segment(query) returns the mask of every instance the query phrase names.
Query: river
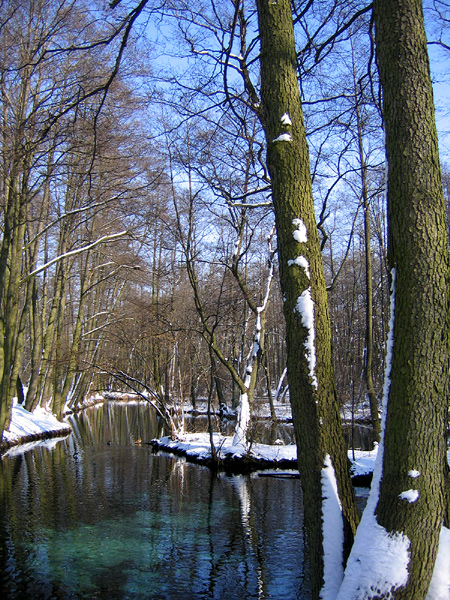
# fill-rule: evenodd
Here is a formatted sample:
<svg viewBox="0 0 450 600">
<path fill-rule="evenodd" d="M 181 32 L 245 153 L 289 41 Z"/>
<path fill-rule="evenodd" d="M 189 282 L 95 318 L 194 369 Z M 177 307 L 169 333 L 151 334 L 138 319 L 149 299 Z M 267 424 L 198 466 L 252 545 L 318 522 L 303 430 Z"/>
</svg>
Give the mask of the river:
<svg viewBox="0 0 450 600">
<path fill-rule="evenodd" d="M 146 404 L 127 404 L 109 403 L 71 417 L 73 432 L 69 437 L 5 456 L 0 461 L 0 545 L 1 597 L 5 600 L 59 600 L 74 599 L 111 600 L 282 599 L 310 599 L 304 555 L 302 498 L 299 479 L 277 479 L 255 475 L 249 477 L 218 475 L 205 468 L 163 455 L 154 455 L 145 442 L 162 433 L 155 414 Z"/>
</svg>

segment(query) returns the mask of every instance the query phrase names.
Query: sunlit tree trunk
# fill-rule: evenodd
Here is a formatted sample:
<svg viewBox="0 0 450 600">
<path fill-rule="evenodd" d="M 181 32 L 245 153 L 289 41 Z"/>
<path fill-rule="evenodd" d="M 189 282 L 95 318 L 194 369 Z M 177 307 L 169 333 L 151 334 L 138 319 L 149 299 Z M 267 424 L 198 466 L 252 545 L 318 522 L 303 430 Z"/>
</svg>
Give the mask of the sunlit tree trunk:
<svg viewBox="0 0 450 600">
<path fill-rule="evenodd" d="M 69 351 L 69 355 L 64 377 L 64 382 L 62 387 L 60 409 L 62 409 L 69 399 L 69 395 L 73 388 L 76 372 L 77 363 L 82 340 L 82 336 L 87 300 L 87 287 L 91 283 L 91 279 L 88 275 L 88 269 L 92 267 L 89 251 L 84 259 L 83 271 L 80 277 L 80 289 L 78 309 L 72 334 L 72 339 Z M 56 416 L 62 416 L 62 412 L 60 414 Z"/>
<path fill-rule="evenodd" d="M 421 0 L 375 0 L 374 7 L 378 64 L 382 86 L 388 168 L 388 258 L 390 270 L 395 269 L 395 306 L 391 379 L 387 409 L 383 471 L 377 515 L 379 523 L 392 532 L 403 532 L 411 540 L 407 584 L 392 597 L 419 600 L 425 597 L 432 573 L 444 514 L 444 466 L 446 459 L 446 431 L 448 404 L 449 343 L 448 328 L 449 306 L 448 247 L 432 89 Z M 401 494 L 411 489 L 417 490 L 419 496 L 413 501 L 404 500 Z M 412 470 L 421 474 L 412 478 Z"/>
<path fill-rule="evenodd" d="M 343 523 L 342 544 L 335 548 L 342 562 L 344 558 L 343 546 L 349 551 L 358 520 L 349 473 L 346 449 L 342 433 L 338 402 L 336 397 L 331 356 L 331 338 L 326 291 L 312 195 L 308 150 L 297 78 L 295 44 L 290 0 L 266 1 L 257 1 L 261 47 L 261 89 L 267 145 L 267 165 L 271 176 L 273 200 L 276 218 L 280 272 L 287 332 L 288 374 L 304 501 L 313 597 L 318 598 L 322 585 L 331 583 L 324 570 L 323 553 L 328 541 L 324 539 L 322 527 L 323 494 L 322 479 L 325 463 L 334 472 L 342 508 Z"/>
<path fill-rule="evenodd" d="M 446 515 L 446 430 L 448 405 L 449 341 L 449 295 L 448 248 L 432 89 L 421 0 L 374 0 L 374 13 L 378 63 L 383 93 L 383 110 L 386 139 L 388 216 L 388 263 L 392 281 L 391 327 L 383 413 L 385 422 L 378 464 L 375 471 L 373 488 L 349 562 L 350 577 L 344 579 L 338 600 L 367 599 L 423 600 L 427 595 L 437 555 L 440 535 Z M 377 544 L 378 560 L 371 558 L 362 550 L 367 543 Z M 447 588 L 443 595 L 433 592 L 432 599 L 449 596 Z M 387 563 L 382 558 L 388 548 L 391 558 Z"/>
<path fill-rule="evenodd" d="M 25 232 L 26 201 L 24 199 L 24 190 L 20 189 L 18 179 L 14 178 L 10 185 L 8 200 L 9 205 L 5 217 L 5 227 L 1 260 L 1 286 L 0 301 L 2 305 L 1 323 L 3 364 L 1 366 L 2 377 L 0 383 L 0 428 L 1 432 L 9 427 L 10 418 L 13 396 L 16 390 L 16 384 L 20 365 L 16 359 L 15 354 L 19 320 L 19 292 L 22 263 L 22 249 Z"/>
<path fill-rule="evenodd" d="M 4 188 L 5 198 L 3 236 L 0 251 L 0 413 L 0 434 L 9 427 L 11 408 L 19 370 L 19 363 L 15 359 L 16 341 L 19 322 L 19 292 L 22 269 L 22 250 L 25 236 L 28 193 L 28 170 L 33 157 L 28 153 L 23 154 L 23 147 L 27 145 L 26 130 L 25 125 L 30 96 L 30 66 L 23 70 L 16 116 L 18 124 L 13 140 L 9 140 L 11 163 L 8 167 L 10 172 L 4 172 Z M 2 96 L 8 94 L 1 85 Z"/>
<path fill-rule="evenodd" d="M 53 366 L 52 362 L 55 356 L 58 322 L 58 318 L 64 298 L 67 282 L 67 266 L 63 260 L 56 267 L 55 279 L 52 302 L 48 315 L 47 321 L 44 325 L 45 330 L 43 338 L 40 368 L 36 384 L 36 393 L 32 396 L 27 394 L 26 406 L 27 410 L 32 411 L 40 404 L 41 400 L 48 401 L 51 393 L 51 389 L 53 382 Z M 66 240 L 64 234 L 61 234 L 61 238 L 58 250 L 60 254 L 64 254 L 66 247 Z"/>
</svg>

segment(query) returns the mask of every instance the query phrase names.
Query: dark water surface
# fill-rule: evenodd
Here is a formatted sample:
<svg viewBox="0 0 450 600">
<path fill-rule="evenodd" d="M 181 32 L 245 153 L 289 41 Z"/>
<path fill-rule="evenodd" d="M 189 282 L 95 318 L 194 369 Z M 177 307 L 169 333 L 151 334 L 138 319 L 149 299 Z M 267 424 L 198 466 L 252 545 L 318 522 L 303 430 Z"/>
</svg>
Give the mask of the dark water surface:
<svg viewBox="0 0 450 600">
<path fill-rule="evenodd" d="M 0 461 L 0 552 L 1 598 L 18 600 L 63 599 L 184 599 L 310 599 L 303 556 L 302 501 L 299 480 L 252 477 L 215 476 L 207 469 L 165 456 L 153 455 L 148 445 L 135 445 L 137 438 L 146 441 L 159 434 L 157 421 L 149 406 L 109 404 L 102 408 L 93 408 L 72 419 L 73 433 L 69 438 L 16 455 L 2 457 Z"/>
</svg>

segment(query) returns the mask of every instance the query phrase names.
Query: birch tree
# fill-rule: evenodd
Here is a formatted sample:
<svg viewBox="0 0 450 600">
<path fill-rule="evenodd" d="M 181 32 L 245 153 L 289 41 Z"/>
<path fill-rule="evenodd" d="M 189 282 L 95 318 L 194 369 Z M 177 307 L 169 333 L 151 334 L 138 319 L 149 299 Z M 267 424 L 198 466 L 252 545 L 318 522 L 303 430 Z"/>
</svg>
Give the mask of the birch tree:
<svg viewBox="0 0 450 600">
<path fill-rule="evenodd" d="M 274 230 L 270 231 L 265 242 L 267 249 L 262 251 L 267 267 L 262 269 L 261 278 L 253 287 L 246 272 L 250 269 L 249 264 L 250 248 L 254 243 L 255 229 L 263 225 L 267 213 L 256 219 L 256 224 L 251 224 L 252 219 L 247 212 L 252 210 L 244 202 L 238 205 L 225 205 L 225 210 L 228 214 L 233 238 L 232 246 L 225 250 L 225 255 L 221 257 L 221 243 L 217 244 L 216 254 L 208 257 L 208 250 L 202 256 L 201 243 L 197 236 L 195 218 L 197 211 L 196 206 L 203 190 L 196 190 L 192 177 L 192 166 L 190 157 L 187 165 L 189 188 L 184 211 L 173 184 L 174 206 L 177 217 L 177 227 L 178 241 L 182 250 L 190 283 L 193 291 L 195 307 L 202 326 L 201 332 L 204 339 L 217 359 L 228 372 L 239 392 L 237 425 L 234 437 L 234 444 L 247 446 L 249 441 L 251 414 L 257 381 L 257 376 L 264 352 L 265 326 L 274 273 L 274 255 L 273 242 Z M 242 345 L 238 352 L 241 356 L 235 361 L 230 358 L 221 322 L 227 311 L 225 307 L 227 295 L 223 293 L 231 278 L 232 279 L 245 315 L 244 322 L 235 334 L 242 337 Z M 219 281 L 216 274 L 214 280 L 217 284 L 218 291 L 207 293 L 201 279 L 201 263 L 210 259 L 213 271 L 219 271 Z M 248 171 L 245 172 L 244 181 L 240 183 L 235 166 L 235 177 L 231 178 L 233 190 L 242 185 L 242 194 L 244 199 L 248 190 Z M 215 310 L 211 312 L 211 297 L 214 297 Z M 222 187 L 223 194 L 229 197 L 231 192 L 225 193 Z M 250 169 L 249 160 L 245 168 Z M 190 147 L 190 139 L 185 146 Z"/>
</svg>

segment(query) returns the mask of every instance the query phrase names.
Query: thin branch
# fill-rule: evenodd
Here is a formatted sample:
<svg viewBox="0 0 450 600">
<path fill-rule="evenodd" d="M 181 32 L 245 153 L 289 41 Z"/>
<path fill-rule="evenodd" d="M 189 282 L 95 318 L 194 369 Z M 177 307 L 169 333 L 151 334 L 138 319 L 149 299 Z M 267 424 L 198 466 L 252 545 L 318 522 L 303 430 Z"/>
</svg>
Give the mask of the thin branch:
<svg viewBox="0 0 450 600">
<path fill-rule="evenodd" d="M 112 241 L 121 237 L 128 234 L 130 232 L 127 230 L 114 234 L 107 235 L 103 236 L 94 242 L 88 245 L 78 249 L 73 250 L 63 254 L 56 257 L 50 261 L 39 267 L 30 273 L 20 281 L 20 284 L 24 283 L 34 276 L 47 269 L 54 264 L 60 261 L 69 257 L 74 256 L 87 251 L 102 243 Z"/>
</svg>

